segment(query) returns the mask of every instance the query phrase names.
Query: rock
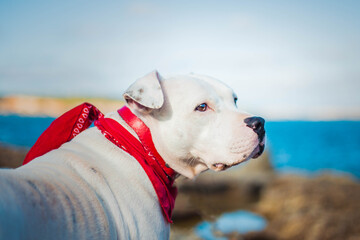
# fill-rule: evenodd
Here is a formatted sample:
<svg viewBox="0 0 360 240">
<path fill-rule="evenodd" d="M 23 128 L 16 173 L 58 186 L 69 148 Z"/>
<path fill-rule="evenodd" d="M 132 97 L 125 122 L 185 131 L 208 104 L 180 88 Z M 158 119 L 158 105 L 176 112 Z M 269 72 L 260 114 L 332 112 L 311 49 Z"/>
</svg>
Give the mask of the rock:
<svg viewBox="0 0 360 240">
<path fill-rule="evenodd" d="M 2 145 L 0 143 L 0 168 L 15 168 L 21 166 L 24 159 L 27 153 L 28 149 L 24 148 L 19 148 Z"/>
<path fill-rule="evenodd" d="M 258 232 L 250 232 L 246 234 L 242 235 L 236 234 L 234 233 L 227 236 L 227 239 L 230 240 L 276 240 L 278 239 L 275 234 L 270 232 L 265 231 L 262 231 Z"/>
<path fill-rule="evenodd" d="M 208 171 L 200 175 L 197 179 L 193 180 L 186 179 L 182 177 L 176 180 L 176 184 L 179 189 L 179 193 L 177 197 L 173 216 L 174 222 L 174 230 L 178 227 L 182 228 L 191 227 L 204 220 L 213 221 L 221 214 L 225 212 L 231 212 L 240 209 L 248 209 L 252 207 L 260 197 L 261 192 L 264 187 L 275 175 L 271 165 L 267 154 L 263 154 L 260 158 L 251 160 L 245 163 L 225 171 L 221 172 Z"/>
<path fill-rule="evenodd" d="M 171 226 L 170 239 L 171 240 L 203 240 L 194 234 L 196 233 L 190 228 L 184 229 L 173 228 L 173 226 Z"/>
<path fill-rule="evenodd" d="M 258 213 L 266 216 L 269 221 L 267 229 L 276 234 L 279 239 L 290 239 L 313 240 L 320 239 L 324 240 L 347 239 L 359 239 L 360 233 L 360 184 L 349 177 L 330 175 L 322 175 L 314 178 L 307 178 L 299 176 L 281 176 L 268 185 L 262 196 L 256 209 Z"/>
</svg>

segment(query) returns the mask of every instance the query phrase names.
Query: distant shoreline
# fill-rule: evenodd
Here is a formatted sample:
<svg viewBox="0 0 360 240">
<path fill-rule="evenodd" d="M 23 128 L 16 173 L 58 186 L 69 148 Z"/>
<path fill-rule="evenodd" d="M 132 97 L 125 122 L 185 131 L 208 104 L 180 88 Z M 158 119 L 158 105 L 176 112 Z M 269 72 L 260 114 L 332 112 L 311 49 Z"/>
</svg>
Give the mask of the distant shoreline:
<svg viewBox="0 0 360 240">
<path fill-rule="evenodd" d="M 124 105 L 124 101 L 118 99 L 114 99 L 103 97 L 53 97 L 43 96 L 21 95 L 9 95 L 7 96 L 0 96 L 0 115 L 7 115 L 14 114 L 24 116 L 30 116 L 43 117 L 41 116 L 57 117 L 76 106 L 84 102 L 88 102 L 94 104 L 98 109 L 104 113 L 115 111 Z M 278 108 L 264 109 L 249 109 L 249 112 L 262 117 L 269 121 L 312 121 L 316 122 L 321 121 L 360 121 L 360 111 L 349 108 L 344 108 L 340 110 L 333 107 L 323 108 L 319 108 L 315 111 L 312 109 L 303 109 L 300 111 L 294 109 L 289 106 L 285 108 L 279 106 Z"/>
<path fill-rule="evenodd" d="M 6 96 L 0 98 L 0 114 L 3 115 L 14 114 L 28 116 L 42 116 L 57 117 L 76 106 L 84 102 L 88 102 L 95 105 L 98 109 L 104 113 L 115 111 L 119 108 L 124 105 L 124 102 L 120 100 L 107 99 L 103 98 L 74 98 L 63 98 L 41 97 L 35 96 L 16 95 L 12 96 Z"/>
</svg>

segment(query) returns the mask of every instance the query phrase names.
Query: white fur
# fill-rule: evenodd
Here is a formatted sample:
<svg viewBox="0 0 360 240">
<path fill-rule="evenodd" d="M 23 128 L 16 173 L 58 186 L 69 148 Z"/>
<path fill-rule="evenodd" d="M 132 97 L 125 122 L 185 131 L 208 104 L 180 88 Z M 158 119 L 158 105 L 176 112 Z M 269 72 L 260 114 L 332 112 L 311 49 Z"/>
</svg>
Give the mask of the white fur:
<svg viewBox="0 0 360 240">
<path fill-rule="evenodd" d="M 84 131 L 71 141 L 17 169 L 11 170 L 0 170 L 0 239 L 169 239 L 169 226 L 162 214 L 156 194 L 150 181 L 138 162 L 104 137 L 96 127 Z M 157 72 L 153 72 L 133 84 L 124 96 L 133 112 L 145 122 L 151 131 L 156 148 L 167 163 L 177 172 L 187 177 L 192 178 L 206 169 L 223 170 L 216 167 L 216 163 L 222 163 L 230 166 L 251 158 L 254 150 L 259 143 L 256 135 L 243 121 L 249 115 L 238 110 L 234 103 L 234 94 L 231 89 L 218 81 L 207 77 L 194 75 L 170 77 L 165 80 Z M 129 128 L 116 112 L 106 115 L 119 122 L 134 135 L 133 131 Z M 210 109 L 205 112 L 193 111 L 200 103 L 207 103 Z M 139 89 L 149 89 L 148 93 Z"/>
</svg>

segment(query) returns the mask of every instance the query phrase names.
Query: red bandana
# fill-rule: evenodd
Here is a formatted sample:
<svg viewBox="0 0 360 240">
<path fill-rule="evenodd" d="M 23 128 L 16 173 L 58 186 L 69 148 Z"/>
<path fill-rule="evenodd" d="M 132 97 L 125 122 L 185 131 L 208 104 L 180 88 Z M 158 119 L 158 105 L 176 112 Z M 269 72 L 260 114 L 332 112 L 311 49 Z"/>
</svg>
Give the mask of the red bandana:
<svg viewBox="0 0 360 240">
<path fill-rule="evenodd" d="M 171 168 L 167 167 L 164 161 L 155 148 L 149 128 L 126 107 L 121 108 L 118 112 L 128 125 L 135 131 L 139 138 L 140 142 L 122 126 L 114 120 L 109 118 L 104 118 L 102 113 L 95 107 L 89 103 L 85 103 L 67 112 L 55 120 L 53 122 L 38 139 L 25 158 L 23 165 L 40 156 L 54 149 L 58 148 L 64 143 L 69 141 L 82 131 L 86 129 L 95 121 L 95 125 L 103 134 L 110 141 L 134 157 L 140 164 L 148 176 L 155 190 L 165 217 L 169 223 L 172 223 L 171 217 L 174 206 L 177 190 L 173 185 L 176 173 Z"/>
<path fill-rule="evenodd" d="M 29 162 L 35 158 L 43 155 L 51 150 L 59 148 L 62 144 L 71 140 L 78 134 L 89 127 L 93 122 L 95 120 L 104 116 L 97 108 L 92 105 L 88 103 L 84 103 L 72 109 L 53 121 L 49 127 L 43 132 L 34 145 L 27 154 L 24 160 L 23 165 Z"/>
</svg>

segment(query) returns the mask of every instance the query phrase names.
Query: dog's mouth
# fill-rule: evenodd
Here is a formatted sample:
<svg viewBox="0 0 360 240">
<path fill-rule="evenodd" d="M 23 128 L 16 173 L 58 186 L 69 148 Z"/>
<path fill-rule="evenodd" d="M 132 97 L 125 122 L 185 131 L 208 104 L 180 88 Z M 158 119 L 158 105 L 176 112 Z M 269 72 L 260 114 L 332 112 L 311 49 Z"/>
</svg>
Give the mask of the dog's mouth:
<svg viewBox="0 0 360 240">
<path fill-rule="evenodd" d="M 230 165 L 229 164 L 219 163 L 212 164 L 212 166 L 213 170 L 218 171 L 223 171 L 231 167 L 235 166 L 248 160 L 252 158 L 256 159 L 257 158 L 264 152 L 265 146 L 265 137 L 256 147 L 250 155 L 246 158 L 240 161 L 234 163 Z"/>
<path fill-rule="evenodd" d="M 263 138 L 263 141 L 258 144 L 256 148 L 255 148 L 253 152 L 250 156 L 251 156 L 253 157 L 250 157 L 255 159 L 259 157 L 263 152 L 265 148 L 265 141 Z"/>
</svg>

